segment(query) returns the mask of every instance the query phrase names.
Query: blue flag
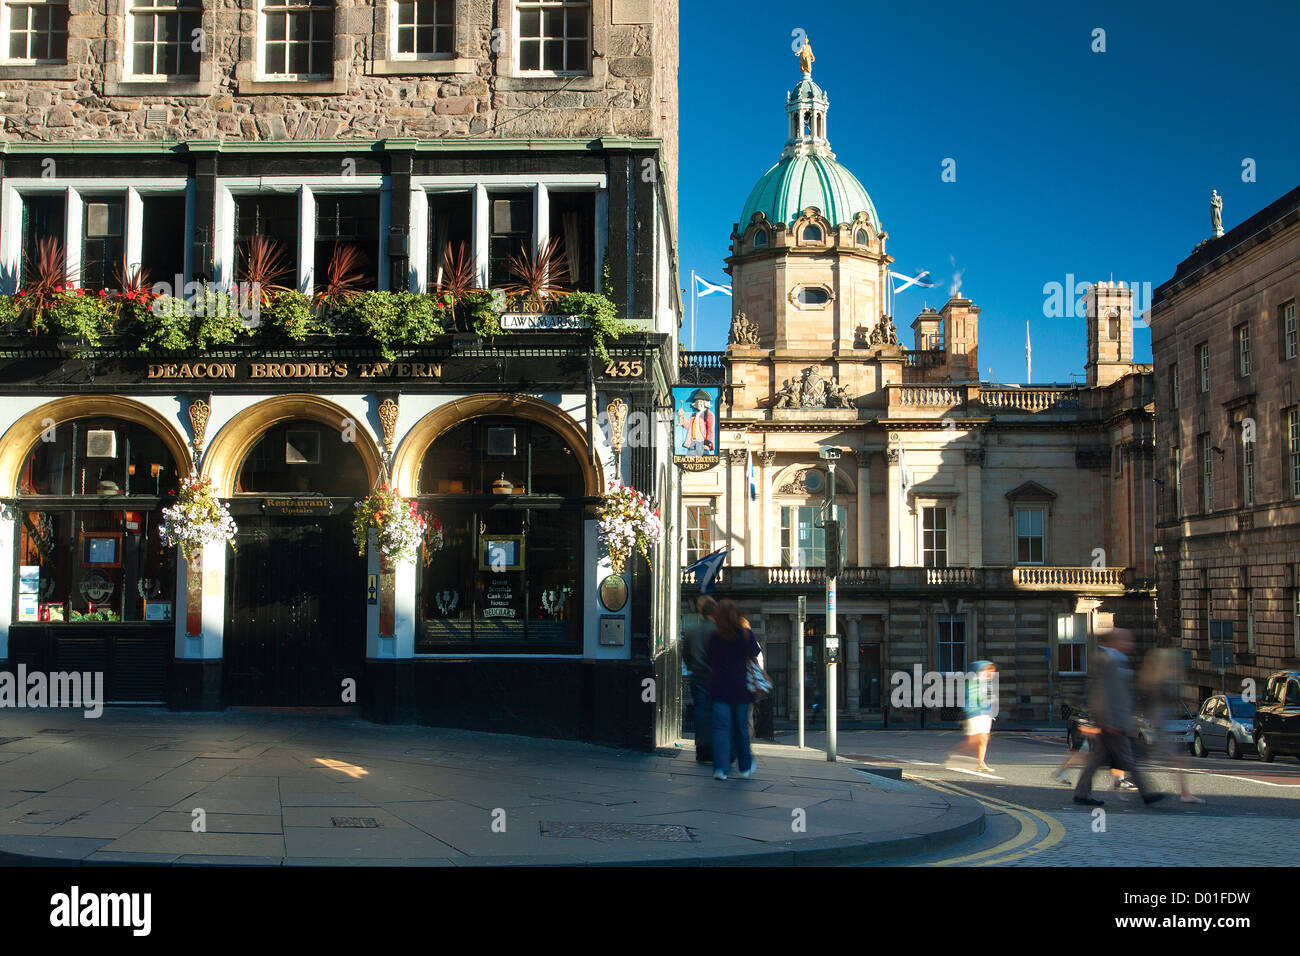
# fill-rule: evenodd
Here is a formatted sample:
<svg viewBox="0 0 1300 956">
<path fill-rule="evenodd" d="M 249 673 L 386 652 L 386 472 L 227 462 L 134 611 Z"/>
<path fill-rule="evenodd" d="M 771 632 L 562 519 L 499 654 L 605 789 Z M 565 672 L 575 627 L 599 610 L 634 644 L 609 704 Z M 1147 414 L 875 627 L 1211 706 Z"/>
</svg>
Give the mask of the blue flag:
<svg viewBox="0 0 1300 956">
<path fill-rule="evenodd" d="M 685 572 L 694 572 L 699 589 L 701 594 L 708 594 L 712 589 L 729 549 L 722 548 L 701 558 L 684 569 Z"/>
</svg>

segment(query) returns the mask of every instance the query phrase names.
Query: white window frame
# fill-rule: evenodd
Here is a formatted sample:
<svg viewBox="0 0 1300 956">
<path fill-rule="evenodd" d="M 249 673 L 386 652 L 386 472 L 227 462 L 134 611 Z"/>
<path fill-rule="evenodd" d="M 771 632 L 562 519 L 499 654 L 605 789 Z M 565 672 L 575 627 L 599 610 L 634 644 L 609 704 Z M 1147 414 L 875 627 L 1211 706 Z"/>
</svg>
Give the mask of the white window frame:
<svg viewBox="0 0 1300 956">
<path fill-rule="evenodd" d="M 203 30 L 203 17 L 204 13 L 202 0 L 171 0 L 167 7 L 148 7 L 136 5 L 135 0 L 124 0 L 126 11 L 124 22 L 122 82 L 143 82 L 162 83 L 170 81 L 197 81 L 201 75 L 203 58 L 207 55 L 205 38 L 204 49 L 200 49 L 195 73 L 158 74 L 134 72 L 134 54 L 137 42 L 134 37 L 135 16 L 147 16 L 156 24 L 161 14 L 197 14 L 198 29 Z M 181 42 L 192 46 L 194 39 L 192 32 L 190 38 Z"/>
<path fill-rule="evenodd" d="M 11 58 L 9 54 L 10 44 L 10 33 L 12 25 L 12 7 L 17 6 L 29 7 L 44 6 L 62 6 L 69 9 L 68 33 L 70 34 L 71 14 L 69 0 L 5 0 L 0 0 L 0 41 L 4 42 L 0 50 L 0 62 L 13 65 L 63 65 L 69 63 L 67 52 L 71 42 L 70 35 L 65 44 L 65 56 L 61 59 Z"/>
<path fill-rule="evenodd" d="M 266 73 L 266 48 L 268 41 L 268 5 L 279 7 L 284 6 L 314 9 L 315 5 L 309 0 L 257 0 L 257 21 L 255 30 L 254 75 L 257 81 L 284 82 L 320 82 L 334 79 L 333 45 L 339 33 L 341 11 L 337 2 L 329 3 L 332 12 L 331 51 L 327 71 L 319 73 Z M 286 43 L 288 43 L 288 31 L 286 26 Z"/>
<path fill-rule="evenodd" d="M 1300 499 L 1300 408 L 1293 408 L 1288 411 L 1289 476 L 1291 497 Z"/>
<path fill-rule="evenodd" d="M 0 202 L 0 268 L 10 276 L 21 276 L 22 217 L 25 197 L 60 193 L 65 197 L 64 218 L 64 241 L 67 269 L 80 282 L 85 195 L 98 196 L 121 194 L 125 195 L 124 245 L 127 271 L 140 265 L 143 246 L 143 197 L 147 195 L 184 194 L 187 198 L 184 265 L 186 277 L 192 275 L 192 239 L 194 232 L 194 185 L 185 178 L 158 177 L 135 179 L 128 182 L 120 179 L 84 179 L 52 180 L 17 178 L 5 180 Z M 153 276 L 152 282 L 171 282 L 174 277 Z M 184 290 L 175 290 L 176 295 L 182 295 Z"/>
<path fill-rule="evenodd" d="M 1297 317 L 1297 304 L 1294 299 L 1289 302 L 1283 304 L 1281 308 L 1281 319 L 1283 331 L 1283 361 L 1295 358 L 1300 350 L 1300 342 L 1298 342 Z"/>
<path fill-rule="evenodd" d="M 715 543 L 717 536 L 716 507 L 716 499 L 715 498 L 684 500 L 684 565 L 688 565 L 717 549 Z M 693 553 L 691 546 L 691 535 L 707 532 L 709 548 Z M 705 509 L 700 516 L 704 524 L 692 524 L 692 509 Z"/>
<path fill-rule="evenodd" d="M 971 652 L 969 628 L 969 622 L 965 614 L 939 614 L 936 619 L 935 669 L 943 673 L 954 673 L 957 669 L 945 670 L 942 665 L 942 647 L 947 646 L 957 646 L 959 643 L 963 650 L 963 672 L 969 670 Z M 962 638 L 960 642 L 951 639 L 953 628 L 959 623 L 962 627 Z M 949 640 L 943 640 L 945 625 L 948 629 Z"/>
<path fill-rule="evenodd" d="M 1048 509 L 1043 506 L 1024 505 L 1015 507 L 1013 518 L 1014 524 L 1013 531 L 1015 542 L 1014 564 L 1024 566 L 1034 566 L 1046 564 L 1047 552 L 1047 539 Z M 1019 529 L 1019 518 L 1021 513 L 1038 512 L 1041 516 L 1042 530 L 1040 535 L 1021 535 Z M 1022 537 L 1032 540 L 1035 536 L 1041 539 L 1041 559 L 1037 561 L 1029 560 L 1021 560 L 1019 543 Z"/>
<path fill-rule="evenodd" d="M 954 566 L 951 560 L 952 548 L 951 536 L 953 532 L 951 517 L 952 508 L 945 504 L 937 503 L 918 505 L 917 510 L 917 551 L 920 567 L 945 568 Z M 925 514 L 928 509 L 944 512 L 944 547 L 942 551 L 944 561 L 943 565 L 927 563 L 927 550 L 925 546 Z M 935 548 L 932 552 L 937 555 L 940 549 Z"/>
<path fill-rule="evenodd" d="M 1210 372 L 1209 345 L 1208 343 L 1198 346 L 1198 361 L 1200 372 L 1200 391 L 1207 394 L 1210 390 Z"/>
<path fill-rule="evenodd" d="M 1091 615 L 1084 613 L 1064 613 L 1057 615 L 1056 653 L 1053 658 L 1053 669 L 1058 676 L 1086 676 L 1092 624 Z M 1083 652 L 1079 657 L 1082 666 L 1076 670 L 1059 670 L 1059 647 L 1063 645 L 1074 647 L 1082 646 Z M 1081 621 L 1084 626 L 1084 633 L 1078 634 L 1078 625 Z M 1072 653 L 1072 659 L 1076 656 Z"/>
<path fill-rule="evenodd" d="M 265 191 L 299 194 L 298 272 L 295 286 L 306 295 L 312 295 L 315 281 L 314 270 L 316 231 L 316 194 L 336 192 L 359 193 L 375 193 L 379 201 L 377 284 L 378 290 L 387 290 L 390 270 L 386 240 L 391 220 L 391 195 L 384 187 L 384 177 L 376 175 L 339 176 L 326 177 L 276 176 L 224 178 L 217 181 L 217 222 L 214 240 L 215 281 L 219 286 L 236 282 L 235 215 L 235 197 Z"/>
<path fill-rule="evenodd" d="M 594 13 L 592 0 L 516 0 L 513 4 L 513 52 L 517 75 L 532 77 L 557 77 L 584 76 L 592 74 L 594 50 Z M 556 8 L 557 4 L 563 4 L 559 8 L 566 12 L 569 8 L 581 6 L 587 10 L 587 52 L 586 63 L 582 69 L 574 70 L 549 70 L 543 69 L 531 70 L 522 68 L 521 49 L 522 40 L 520 15 L 522 7 L 536 7 L 540 10 Z M 567 25 L 567 15 L 563 18 Z M 565 54 L 567 59 L 567 39 Z"/>
<path fill-rule="evenodd" d="M 398 46 L 398 0 L 388 0 L 389 58 L 394 61 L 431 61 L 448 60 L 456 58 L 457 0 L 442 0 L 452 7 L 452 19 L 450 24 L 452 32 L 452 48 L 445 52 L 419 53 L 414 51 L 401 53 Z M 419 2 L 434 2 L 436 7 L 438 0 L 412 0 L 416 3 L 417 11 L 416 25 L 419 26 L 418 8 Z"/>
<path fill-rule="evenodd" d="M 1201 509 L 1203 514 L 1210 514 L 1213 510 L 1213 470 L 1211 438 L 1208 433 L 1201 435 L 1198 443 L 1201 460 L 1200 464 L 1201 480 Z"/>
<path fill-rule="evenodd" d="M 1254 473 L 1255 459 L 1254 442 L 1249 442 L 1242 440 L 1241 445 L 1242 477 L 1242 503 L 1246 506 L 1253 505 L 1255 501 L 1255 488 Z"/>
<path fill-rule="evenodd" d="M 1238 359 L 1238 368 L 1239 376 L 1243 378 L 1250 376 L 1252 367 L 1250 346 L 1249 323 L 1244 323 L 1237 328 L 1236 344 Z"/>
</svg>

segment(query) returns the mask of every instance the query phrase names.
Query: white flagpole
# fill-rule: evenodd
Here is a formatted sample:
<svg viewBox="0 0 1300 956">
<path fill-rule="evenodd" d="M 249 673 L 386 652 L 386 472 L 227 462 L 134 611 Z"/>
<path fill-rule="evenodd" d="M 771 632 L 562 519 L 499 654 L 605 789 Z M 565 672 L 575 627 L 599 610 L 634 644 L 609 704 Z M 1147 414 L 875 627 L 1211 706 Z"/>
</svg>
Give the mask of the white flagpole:
<svg viewBox="0 0 1300 956">
<path fill-rule="evenodd" d="M 1026 385 L 1031 384 L 1032 379 L 1031 370 L 1031 352 L 1029 326 L 1028 320 L 1026 323 Z"/>
<path fill-rule="evenodd" d="M 691 310 L 690 348 L 693 353 L 695 349 L 696 302 L 697 296 L 697 285 L 695 272 L 692 269 L 690 288 Z"/>
</svg>

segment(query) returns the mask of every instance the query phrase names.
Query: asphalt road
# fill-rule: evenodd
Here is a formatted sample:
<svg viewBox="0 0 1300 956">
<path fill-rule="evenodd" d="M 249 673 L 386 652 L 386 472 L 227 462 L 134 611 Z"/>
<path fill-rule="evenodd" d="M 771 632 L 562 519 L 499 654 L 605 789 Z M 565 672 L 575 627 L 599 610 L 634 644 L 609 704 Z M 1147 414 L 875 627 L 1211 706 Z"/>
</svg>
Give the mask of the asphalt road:
<svg viewBox="0 0 1300 956">
<path fill-rule="evenodd" d="M 961 846 L 904 861 L 903 865 L 942 866 L 1026 865 L 1037 866 L 1190 866 L 1295 865 L 1294 847 L 1300 846 L 1300 760 L 1284 756 L 1267 765 L 1252 756 L 1234 761 L 1221 754 L 1205 758 L 1186 757 L 1191 792 L 1205 800 L 1204 804 L 1180 803 L 1174 763 L 1166 759 L 1152 761 L 1147 772 L 1156 787 L 1171 795 L 1155 805 L 1145 806 L 1136 792 L 1112 789 L 1109 772 L 1101 769 L 1095 777 L 1093 796 L 1106 804 L 1097 810 L 1072 803 L 1072 789 L 1052 780 L 1051 773 L 1067 756 L 1063 733 L 994 733 L 987 755 L 993 774 L 976 773 L 973 759 L 960 757 L 950 766 L 944 766 L 950 750 L 964 739 L 959 731 L 852 731 L 838 734 L 838 753 L 843 761 L 902 767 L 901 787 L 924 787 L 975 797 L 985 804 L 988 826 L 984 835 Z M 824 749 L 824 734 L 807 734 L 808 746 Z M 781 734 L 778 743 L 794 744 L 795 736 Z M 1082 767 L 1067 770 L 1072 784 Z"/>
</svg>

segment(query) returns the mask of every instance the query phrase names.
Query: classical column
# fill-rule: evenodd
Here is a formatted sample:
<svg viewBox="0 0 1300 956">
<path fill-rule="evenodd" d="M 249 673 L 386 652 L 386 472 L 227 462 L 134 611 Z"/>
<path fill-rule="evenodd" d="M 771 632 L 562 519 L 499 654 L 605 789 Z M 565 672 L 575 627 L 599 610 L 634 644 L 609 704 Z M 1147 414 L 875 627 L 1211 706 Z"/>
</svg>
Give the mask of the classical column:
<svg viewBox="0 0 1300 956">
<path fill-rule="evenodd" d="M 985 449 L 981 447 L 965 450 L 966 476 L 966 502 L 962 512 L 966 518 L 966 565 L 973 567 L 982 567 L 982 470 L 985 458 Z"/>
<path fill-rule="evenodd" d="M 857 564 L 861 567 L 868 567 L 872 566 L 870 515 L 870 452 L 866 450 L 856 450 L 855 455 L 858 463 L 857 476 Z"/>
<path fill-rule="evenodd" d="M 748 557 L 749 553 L 746 529 L 746 511 L 747 495 L 745 487 L 745 464 L 748 450 L 741 448 L 728 449 L 729 469 L 727 488 L 729 498 L 727 511 L 728 517 L 728 542 L 732 549 L 730 565 L 734 568 L 749 565 Z"/>
<path fill-rule="evenodd" d="M 776 456 L 774 452 L 763 451 L 757 454 L 759 466 L 759 506 L 760 512 L 750 523 L 751 530 L 756 537 L 757 543 L 752 559 L 753 564 L 764 566 L 770 566 L 776 563 L 772 559 L 772 528 L 770 479 Z"/>
<path fill-rule="evenodd" d="M 906 505 L 903 499 L 900 471 L 900 445 L 892 444 L 886 449 L 887 463 L 887 479 L 888 517 L 886 530 L 888 543 L 889 563 L 890 567 L 898 567 L 904 562 L 901 541 Z"/>
</svg>

